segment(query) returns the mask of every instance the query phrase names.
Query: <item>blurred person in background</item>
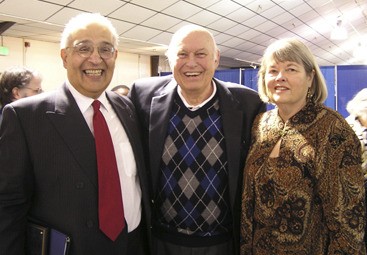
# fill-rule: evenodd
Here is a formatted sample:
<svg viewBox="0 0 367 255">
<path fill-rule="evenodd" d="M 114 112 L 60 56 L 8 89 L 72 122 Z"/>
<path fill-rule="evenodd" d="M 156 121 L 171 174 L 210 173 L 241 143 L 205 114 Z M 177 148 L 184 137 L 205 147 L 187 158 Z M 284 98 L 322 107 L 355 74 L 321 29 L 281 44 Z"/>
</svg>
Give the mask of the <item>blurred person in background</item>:
<svg viewBox="0 0 367 255">
<path fill-rule="evenodd" d="M 2 74 L 0 80 L 0 106 L 1 104 L 0 113 L 0 124 L 2 117 L 2 109 L 8 104 L 18 99 L 36 95 L 42 92 L 42 78 L 41 74 L 37 71 L 26 67 L 19 67 L 15 66 L 7 69 Z"/>
<path fill-rule="evenodd" d="M 367 176 L 367 88 L 360 91 L 355 95 L 353 99 L 348 102 L 346 108 L 350 115 L 346 119 L 358 137 L 361 143 L 362 149 L 362 168 L 366 182 Z"/>
<path fill-rule="evenodd" d="M 359 139 L 361 145 L 362 163 L 361 163 L 364 176 L 364 182 L 366 193 L 366 201 L 367 199 L 367 88 L 361 90 L 355 95 L 353 99 L 348 102 L 346 108 L 350 115 L 346 119 L 349 124 L 352 128 Z M 367 247 L 367 236 L 365 233 L 365 242 Z M 367 221 L 366 223 L 366 233 L 367 231 Z"/>
</svg>

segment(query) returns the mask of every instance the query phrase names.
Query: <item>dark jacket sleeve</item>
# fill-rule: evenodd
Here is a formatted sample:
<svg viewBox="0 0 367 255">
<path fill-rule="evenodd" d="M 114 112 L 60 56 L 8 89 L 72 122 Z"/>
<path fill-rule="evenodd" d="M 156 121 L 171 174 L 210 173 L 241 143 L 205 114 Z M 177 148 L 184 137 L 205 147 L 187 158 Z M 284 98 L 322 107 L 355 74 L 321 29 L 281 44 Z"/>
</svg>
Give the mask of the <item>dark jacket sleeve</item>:
<svg viewBox="0 0 367 255">
<path fill-rule="evenodd" d="M 0 250 L 2 254 L 11 255 L 20 255 L 24 254 L 26 224 L 27 220 L 26 217 L 30 206 L 31 197 L 33 192 L 33 180 L 31 174 L 31 164 L 29 156 L 27 152 L 27 145 L 21 124 L 14 109 L 9 105 L 3 110 L 3 121 L 0 128 Z"/>
</svg>

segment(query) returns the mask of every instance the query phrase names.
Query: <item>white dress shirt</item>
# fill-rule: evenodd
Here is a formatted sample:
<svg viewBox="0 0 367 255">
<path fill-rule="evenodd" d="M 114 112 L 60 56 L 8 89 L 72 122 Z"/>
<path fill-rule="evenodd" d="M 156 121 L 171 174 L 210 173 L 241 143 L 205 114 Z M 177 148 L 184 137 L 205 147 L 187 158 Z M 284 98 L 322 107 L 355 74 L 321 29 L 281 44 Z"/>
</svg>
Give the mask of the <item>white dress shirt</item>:
<svg viewBox="0 0 367 255">
<path fill-rule="evenodd" d="M 141 197 L 142 199 L 141 191 L 134 154 L 128 137 L 120 121 L 108 100 L 105 93 L 102 93 L 98 99 L 101 103 L 100 110 L 105 118 L 112 138 L 117 164 L 120 180 L 125 218 L 128 228 L 129 233 L 139 226 L 141 219 Z M 67 85 L 87 123 L 92 133 L 94 133 L 93 124 L 93 108 L 91 104 L 93 103 L 94 99 L 85 96 L 80 93 L 67 81 Z"/>
</svg>

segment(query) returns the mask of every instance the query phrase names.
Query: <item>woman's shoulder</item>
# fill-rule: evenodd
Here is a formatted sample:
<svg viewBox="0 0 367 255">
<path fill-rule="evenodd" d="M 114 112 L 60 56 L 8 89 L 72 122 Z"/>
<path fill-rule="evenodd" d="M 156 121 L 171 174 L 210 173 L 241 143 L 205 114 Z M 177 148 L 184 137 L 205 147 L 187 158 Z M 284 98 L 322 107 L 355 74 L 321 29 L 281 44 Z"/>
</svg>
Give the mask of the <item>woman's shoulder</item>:
<svg viewBox="0 0 367 255">
<path fill-rule="evenodd" d="M 346 126 L 350 126 L 346 120 L 340 113 L 333 109 L 324 105 L 322 105 L 318 106 L 320 107 L 319 116 L 326 121 L 330 122 L 330 126 L 332 124 L 340 124 Z"/>
</svg>

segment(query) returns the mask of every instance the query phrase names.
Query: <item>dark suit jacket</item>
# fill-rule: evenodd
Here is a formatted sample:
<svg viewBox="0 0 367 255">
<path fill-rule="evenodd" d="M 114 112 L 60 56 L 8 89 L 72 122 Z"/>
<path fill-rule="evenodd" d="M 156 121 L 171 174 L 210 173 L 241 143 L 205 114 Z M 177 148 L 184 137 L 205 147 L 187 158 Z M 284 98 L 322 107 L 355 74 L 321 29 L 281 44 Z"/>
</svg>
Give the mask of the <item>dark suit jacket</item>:
<svg viewBox="0 0 367 255">
<path fill-rule="evenodd" d="M 260 112 L 265 111 L 265 105 L 261 101 L 256 92 L 244 86 L 214 79 L 219 97 L 220 110 L 222 115 L 224 134 L 226 142 L 229 176 L 229 193 L 234 225 L 233 232 L 236 250 L 239 254 L 239 243 L 240 234 L 239 230 L 240 224 L 240 205 L 242 190 L 242 180 L 244 164 L 251 140 L 251 129 L 254 118 Z M 160 163 L 167 131 L 169 117 L 177 85 L 176 81 L 170 76 L 144 79 L 138 81 L 133 84 L 129 95 L 134 104 L 143 129 L 143 142 L 146 155 L 147 164 L 150 176 L 152 192 L 150 193 L 152 204 L 157 194 L 157 186 L 160 174 Z"/>
<path fill-rule="evenodd" d="M 66 233 L 71 237 L 70 255 L 116 255 L 127 254 L 127 239 L 126 228 L 114 243 L 106 237 L 98 228 L 98 198 L 97 171 L 94 138 L 69 90 L 65 85 L 56 92 L 46 93 L 17 101 L 5 107 L 3 114 L 3 121 L 0 132 L 0 253 L 8 255 L 24 255 L 25 230 L 27 217 L 30 216 Z M 146 216 L 150 214 L 147 190 L 147 182 L 145 171 L 142 147 L 134 107 L 128 98 L 123 98 L 112 92 L 107 92 L 107 97 L 125 129 L 134 152 L 143 195 L 143 208 Z M 142 221 L 150 220 L 142 215 Z"/>
</svg>

